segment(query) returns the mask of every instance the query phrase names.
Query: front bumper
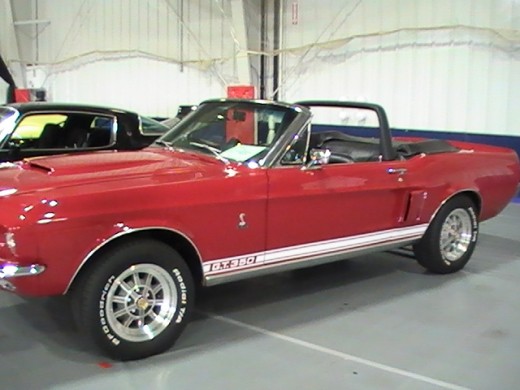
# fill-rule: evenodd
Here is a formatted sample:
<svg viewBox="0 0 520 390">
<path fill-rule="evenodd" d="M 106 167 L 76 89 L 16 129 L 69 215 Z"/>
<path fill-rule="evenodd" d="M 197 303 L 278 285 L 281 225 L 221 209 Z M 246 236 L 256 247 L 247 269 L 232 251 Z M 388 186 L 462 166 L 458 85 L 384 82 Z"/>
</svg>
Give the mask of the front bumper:
<svg viewBox="0 0 520 390">
<path fill-rule="evenodd" d="M 43 265 L 37 264 L 33 264 L 26 266 L 20 266 L 12 264 L 2 264 L 0 267 L 0 289 L 4 289 L 10 291 L 15 291 L 16 289 L 15 285 L 9 281 L 9 279 L 28 276 L 33 276 L 38 275 L 44 272 L 46 267 Z"/>
</svg>

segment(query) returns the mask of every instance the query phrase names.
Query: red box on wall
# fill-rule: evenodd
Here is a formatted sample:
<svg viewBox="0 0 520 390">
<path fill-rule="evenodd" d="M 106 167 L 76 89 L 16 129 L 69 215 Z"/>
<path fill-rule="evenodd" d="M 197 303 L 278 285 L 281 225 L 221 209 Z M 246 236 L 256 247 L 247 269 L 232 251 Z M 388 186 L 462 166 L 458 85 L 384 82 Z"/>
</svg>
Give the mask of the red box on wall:
<svg viewBox="0 0 520 390">
<path fill-rule="evenodd" d="M 233 111 L 228 114 L 229 118 L 226 124 L 226 140 L 235 139 L 244 144 L 255 144 L 256 133 L 254 113 L 234 109 Z M 255 99 L 255 86 L 247 85 L 227 86 L 227 98 L 250 99 Z"/>
<path fill-rule="evenodd" d="M 31 100 L 31 94 L 29 89 L 17 89 L 19 88 L 15 89 L 15 102 L 30 102 Z"/>
<path fill-rule="evenodd" d="M 229 98 L 252 99 L 256 98 L 255 97 L 255 90 L 254 86 L 250 85 L 237 85 L 233 86 L 228 86 L 227 89 L 227 97 Z"/>
<path fill-rule="evenodd" d="M 17 88 L 14 92 L 14 96 L 15 102 L 20 103 L 39 101 L 46 101 L 46 90 L 42 88 L 28 88 L 30 89 Z"/>
</svg>

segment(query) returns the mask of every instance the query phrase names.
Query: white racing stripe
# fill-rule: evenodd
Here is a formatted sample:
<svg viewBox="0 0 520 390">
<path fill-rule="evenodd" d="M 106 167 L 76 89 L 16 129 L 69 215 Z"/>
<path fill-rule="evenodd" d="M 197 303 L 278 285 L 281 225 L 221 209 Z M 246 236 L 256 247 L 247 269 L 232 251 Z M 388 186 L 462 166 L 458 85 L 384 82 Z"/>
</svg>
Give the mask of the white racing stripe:
<svg viewBox="0 0 520 390">
<path fill-rule="evenodd" d="M 201 312 L 213 319 L 243 328 L 271 337 L 322 353 L 344 360 L 353 362 L 390 373 L 413 379 L 425 383 L 437 386 L 441 388 L 452 390 L 470 390 L 469 388 L 454 384 L 415 373 L 365 359 L 329 348 L 318 345 L 299 339 L 274 332 L 252 325 L 226 317 L 210 313 Z"/>
<path fill-rule="evenodd" d="M 424 233 L 429 225 L 422 224 L 409 227 L 392 229 L 384 231 L 317 242 L 298 245 L 270 250 L 263 252 L 258 252 L 204 262 L 203 269 L 205 276 L 215 275 L 237 271 L 260 266 L 264 264 L 271 265 L 297 259 L 303 261 L 307 258 L 328 254 L 340 253 L 372 246 L 383 243 L 396 242 L 408 239 L 419 239 Z"/>
<path fill-rule="evenodd" d="M 309 244 L 308 244 L 268 251 L 265 254 L 265 262 L 268 263 L 281 261 L 299 257 L 304 257 L 316 255 L 323 253 L 339 252 L 351 249 L 360 248 L 376 244 L 381 242 L 385 242 L 409 238 L 420 237 L 426 230 L 427 224 L 406 228 L 396 229 L 382 232 L 365 234 L 361 235 Z"/>
</svg>

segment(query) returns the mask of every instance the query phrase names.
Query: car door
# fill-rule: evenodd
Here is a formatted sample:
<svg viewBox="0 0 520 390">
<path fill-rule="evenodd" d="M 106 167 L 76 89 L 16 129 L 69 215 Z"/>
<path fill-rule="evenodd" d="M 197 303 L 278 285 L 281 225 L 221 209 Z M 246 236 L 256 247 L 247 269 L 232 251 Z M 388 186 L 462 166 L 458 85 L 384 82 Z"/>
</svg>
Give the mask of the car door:
<svg viewBox="0 0 520 390">
<path fill-rule="evenodd" d="M 411 185 L 406 179 L 408 161 L 393 159 L 385 160 L 374 155 L 373 160 L 335 160 L 328 164 L 307 168 L 304 161 L 293 164 L 293 157 L 289 158 L 289 165 L 282 160 L 270 168 L 268 172 L 269 185 L 268 192 L 266 263 L 301 260 L 337 253 L 367 249 L 402 241 L 410 237 L 420 236 L 426 227 L 414 227 L 414 221 L 407 218 L 407 211 L 412 190 Z M 356 135 L 355 140 L 369 146 L 373 139 L 361 140 Z M 301 155 L 298 151 L 292 152 L 290 147 L 288 154 Z"/>
<path fill-rule="evenodd" d="M 404 226 L 409 190 L 401 175 L 406 175 L 406 161 L 393 161 L 389 162 L 371 162 L 352 164 L 346 163 L 330 164 L 314 170 L 303 170 L 298 166 L 273 168 L 269 170 L 267 250 L 352 237 L 374 233 L 373 240 L 369 239 L 366 243 L 370 244 L 394 235 L 391 231 Z M 408 234 L 404 229 L 403 234 Z"/>
</svg>

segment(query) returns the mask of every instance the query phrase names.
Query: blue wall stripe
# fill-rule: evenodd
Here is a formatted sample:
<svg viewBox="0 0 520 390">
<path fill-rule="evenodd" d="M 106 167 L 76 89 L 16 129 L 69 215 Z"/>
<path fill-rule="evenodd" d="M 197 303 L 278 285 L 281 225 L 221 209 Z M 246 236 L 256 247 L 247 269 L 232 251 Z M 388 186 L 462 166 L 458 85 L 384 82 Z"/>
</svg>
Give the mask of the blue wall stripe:
<svg viewBox="0 0 520 390">
<path fill-rule="evenodd" d="M 432 130 L 416 130 L 392 128 L 392 135 L 396 137 L 418 137 L 434 139 L 440 139 L 479 143 L 514 149 L 520 157 L 520 136 L 492 135 L 455 132 L 451 132 Z M 372 128 L 352 126 L 322 125 L 313 125 L 313 131 L 322 131 L 333 130 L 345 132 L 349 134 L 370 137 L 378 135 L 376 129 Z"/>
</svg>

